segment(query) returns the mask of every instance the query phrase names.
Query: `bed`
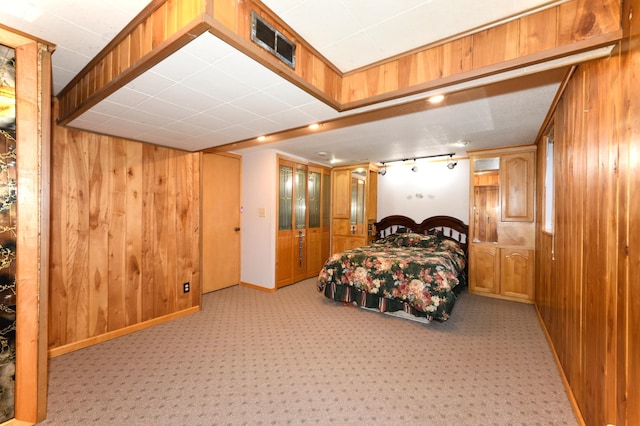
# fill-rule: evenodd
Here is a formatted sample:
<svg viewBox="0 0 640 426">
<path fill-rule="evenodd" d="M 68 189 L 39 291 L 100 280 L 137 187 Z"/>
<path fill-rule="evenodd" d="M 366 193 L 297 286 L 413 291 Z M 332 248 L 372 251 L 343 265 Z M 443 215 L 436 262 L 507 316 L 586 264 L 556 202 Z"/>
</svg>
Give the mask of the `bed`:
<svg viewBox="0 0 640 426">
<path fill-rule="evenodd" d="M 466 285 L 467 249 L 468 226 L 458 219 L 447 216 L 435 216 L 418 223 L 406 216 L 394 215 L 385 218 L 375 224 L 377 239 L 369 245 L 333 254 L 326 261 L 318 277 L 318 290 L 328 298 L 346 304 L 350 304 L 421 322 L 446 321 L 450 316 L 460 289 Z"/>
</svg>

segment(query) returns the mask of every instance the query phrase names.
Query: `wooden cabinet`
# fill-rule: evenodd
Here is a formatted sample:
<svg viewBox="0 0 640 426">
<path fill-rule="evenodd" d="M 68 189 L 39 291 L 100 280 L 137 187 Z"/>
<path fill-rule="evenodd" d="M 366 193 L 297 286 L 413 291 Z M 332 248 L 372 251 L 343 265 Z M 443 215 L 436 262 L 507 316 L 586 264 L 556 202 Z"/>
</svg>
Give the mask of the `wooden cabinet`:
<svg viewBox="0 0 640 426">
<path fill-rule="evenodd" d="M 533 257 L 534 250 L 511 248 L 498 248 L 497 245 L 477 244 L 471 246 L 469 252 L 469 267 L 470 289 L 472 293 L 482 294 L 520 301 L 524 300 L 529 301 L 533 299 L 534 270 Z"/>
<path fill-rule="evenodd" d="M 530 300 L 533 298 L 534 268 L 533 258 L 534 251 L 532 250 L 509 248 L 502 248 L 500 251 L 500 289 L 499 294 L 507 297 Z"/>
<path fill-rule="evenodd" d="M 331 253 L 339 252 L 368 244 L 372 237 L 369 231 L 371 225 L 377 220 L 377 166 L 368 163 L 334 168 L 331 172 L 332 191 L 331 204 Z"/>
<path fill-rule="evenodd" d="M 469 291 L 473 293 L 532 303 L 534 296 L 535 200 L 534 196 L 535 182 L 535 146 L 526 146 L 501 149 L 470 152 L 471 165 L 470 188 L 470 232 L 471 238 L 469 250 Z"/>
<path fill-rule="evenodd" d="M 474 292 L 495 294 L 493 293 L 498 293 L 500 280 L 499 273 L 499 262 L 498 249 L 491 245 L 476 245 L 469 248 L 469 275 L 473 277 L 473 288 Z"/>
</svg>

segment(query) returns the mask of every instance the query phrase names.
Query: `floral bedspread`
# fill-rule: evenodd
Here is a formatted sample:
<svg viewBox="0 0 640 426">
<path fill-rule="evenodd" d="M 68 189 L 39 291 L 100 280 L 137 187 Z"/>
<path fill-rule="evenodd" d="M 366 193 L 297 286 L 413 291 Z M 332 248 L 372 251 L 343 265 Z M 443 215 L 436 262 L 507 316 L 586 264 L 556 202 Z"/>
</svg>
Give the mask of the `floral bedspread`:
<svg viewBox="0 0 640 426">
<path fill-rule="evenodd" d="M 411 314 L 431 320 L 446 320 L 450 314 L 456 299 L 453 289 L 466 279 L 464 275 L 466 260 L 465 254 L 457 242 L 444 237 L 411 233 L 391 235 L 370 245 L 334 254 L 325 263 L 318 277 L 318 290 L 323 291 L 326 297 L 343 302 L 354 302 L 363 307 L 376 308 L 383 312 L 402 310 Z"/>
</svg>

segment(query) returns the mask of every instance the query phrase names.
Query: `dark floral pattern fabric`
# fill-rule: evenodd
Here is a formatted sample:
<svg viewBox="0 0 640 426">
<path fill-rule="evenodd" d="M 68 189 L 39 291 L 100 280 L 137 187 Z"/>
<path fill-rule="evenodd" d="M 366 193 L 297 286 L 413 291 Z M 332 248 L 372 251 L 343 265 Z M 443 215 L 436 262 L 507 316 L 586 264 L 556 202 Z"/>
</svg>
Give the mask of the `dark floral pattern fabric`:
<svg viewBox="0 0 640 426">
<path fill-rule="evenodd" d="M 332 255 L 326 262 L 318 277 L 318 290 L 324 292 L 325 296 L 338 301 L 353 302 L 366 307 L 374 307 L 382 311 L 400 310 L 429 319 L 446 320 L 449 316 L 455 302 L 454 288 L 463 281 L 466 262 L 465 254 L 456 241 L 440 236 L 405 233 L 391 235 L 370 245 L 350 250 Z"/>
</svg>

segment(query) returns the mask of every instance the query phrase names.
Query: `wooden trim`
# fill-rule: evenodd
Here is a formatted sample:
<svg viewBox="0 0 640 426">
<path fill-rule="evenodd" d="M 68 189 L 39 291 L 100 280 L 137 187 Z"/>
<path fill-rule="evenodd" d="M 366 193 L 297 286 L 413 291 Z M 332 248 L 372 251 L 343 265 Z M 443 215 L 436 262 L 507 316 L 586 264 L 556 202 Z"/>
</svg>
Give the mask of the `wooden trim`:
<svg viewBox="0 0 640 426">
<path fill-rule="evenodd" d="M 76 85 L 78 85 L 84 74 L 97 67 L 101 60 L 113 50 L 133 32 L 135 28 L 145 22 L 148 18 L 152 16 L 155 11 L 167 1 L 165 0 L 152 0 L 152 2 L 148 5 L 113 38 L 60 92 L 58 96 L 63 97 Z"/>
<path fill-rule="evenodd" d="M 345 111 L 445 87 L 559 58 L 616 42 L 622 37 L 621 24 L 612 17 L 616 0 L 606 0 L 606 4 L 591 13 L 594 23 L 584 35 L 575 15 L 587 13 L 580 0 L 571 0 L 510 20 L 436 46 L 430 46 L 347 73 L 343 74 L 258 0 L 251 0 L 229 4 L 220 1 L 212 3 L 182 0 L 181 8 L 194 15 L 192 20 L 187 22 L 184 15 L 177 14 L 185 24 L 168 19 L 165 5 L 180 0 L 155 0 L 106 48 L 60 94 L 61 111 L 59 123 L 66 124 L 186 44 L 190 39 L 208 31 L 305 91 L 338 111 Z M 284 34 L 294 40 L 299 45 L 295 71 L 251 42 L 248 29 L 250 12 L 253 8 L 266 17 Z M 541 14 L 558 17 L 552 29 L 555 37 L 548 35 L 540 43 L 523 43 L 523 39 L 535 36 L 535 22 L 544 20 Z M 556 47 L 548 48 L 553 39 Z M 494 45 L 501 46 L 497 53 Z"/>
<path fill-rule="evenodd" d="M 23 65 L 17 68 L 16 91 L 19 95 L 16 100 L 17 118 L 17 160 L 18 167 L 17 188 L 16 289 L 17 295 L 16 368 L 15 419 L 35 423 L 45 419 L 47 399 L 47 362 L 46 358 L 48 317 L 49 201 L 49 163 L 51 75 L 50 48 L 35 41 L 15 47 L 17 62 Z M 13 38 L 12 41 L 27 41 L 20 38 Z"/>
<path fill-rule="evenodd" d="M 277 288 L 268 288 L 253 284 L 241 281 L 239 284 L 241 286 L 258 290 L 269 293 L 274 293 L 279 289 Z"/>
<path fill-rule="evenodd" d="M 207 31 L 207 25 L 195 18 L 191 24 L 156 46 L 150 53 L 133 62 L 131 66 L 123 70 L 102 85 L 96 81 L 91 81 L 92 74 L 100 75 L 101 70 L 97 69 L 100 65 L 85 74 L 79 74 L 80 81 L 74 87 L 66 86 L 63 93 L 59 94 L 60 113 L 56 123 L 60 125 L 66 125 L 95 105 L 121 88 L 187 44 L 194 38 Z M 93 85 L 91 89 L 81 87 L 85 85 Z M 92 94 L 85 94 L 89 90 Z"/>
<path fill-rule="evenodd" d="M 119 337 L 133 333 L 153 326 L 172 321 L 179 318 L 196 313 L 200 311 L 200 306 L 196 306 L 177 312 L 169 314 L 140 323 L 109 332 L 101 335 L 92 337 L 65 345 L 50 349 L 47 357 L 52 358 L 94 345 L 100 343 Z"/>
<path fill-rule="evenodd" d="M 554 360 L 567 395 L 574 414 L 580 426 L 586 426 L 586 422 L 584 420 L 575 396 L 564 371 L 551 337 L 537 305 L 534 305 L 536 314 L 539 322 L 544 333 L 550 349 L 554 358 Z"/>
<path fill-rule="evenodd" d="M 594 49 L 606 46 L 619 41 L 622 36 L 622 31 L 618 30 L 613 32 L 559 47 L 511 59 L 453 74 L 440 78 L 423 82 L 403 88 L 385 91 L 381 91 L 377 94 L 352 101 L 345 101 L 343 96 L 339 111 L 346 111 L 378 103 L 433 90 L 444 88 L 452 85 L 498 74 L 504 72 L 530 66 Z M 387 61 L 384 65 L 388 65 Z"/>
<path fill-rule="evenodd" d="M 205 19 L 209 26 L 208 31 L 213 35 L 219 38 L 264 66 L 304 91 L 335 109 L 339 110 L 341 106 L 337 99 L 337 93 L 334 97 L 317 85 L 315 85 L 303 77 L 297 72 L 278 60 L 268 57 L 264 50 L 231 30 L 219 22 L 212 19 Z M 336 74 L 335 78 L 341 81 L 339 76 Z"/>
<path fill-rule="evenodd" d="M 31 422 L 29 422 L 18 420 L 14 418 L 0 424 L 0 426 L 31 426 L 34 424 Z"/>
<path fill-rule="evenodd" d="M 549 125 L 553 122 L 553 120 L 557 106 L 570 80 L 577 69 L 577 65 L 573 65 L 567 72 L 561 83 L 547 112 L 547 114 L 540 127 L 535 139 L 537 145 L 544 140 L 544 137 L 548 130 Z"/>
<path fill-rule="evenodd" d="M 56 45 L 47 41 L 30 35 L 23 32 L 0 23 L 0 37 L 3 45 L 14 48 L 23 45 L 35 42 L 46 46 L 50 53 L 54 51 Z"/>
<path fill-rule="evenodd" d="M 523 145 L 519 146 L 515 146 L 500 148 L 480 150 L 471 151 L 467 151 L 469 156 L 494 156 L 497 154 L 504 154 L 520 152 L 533 151 L 537 151 L 537 145 Z"/>
</svg>

